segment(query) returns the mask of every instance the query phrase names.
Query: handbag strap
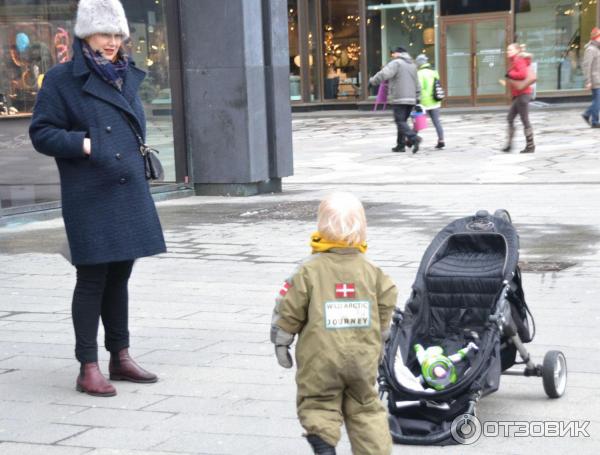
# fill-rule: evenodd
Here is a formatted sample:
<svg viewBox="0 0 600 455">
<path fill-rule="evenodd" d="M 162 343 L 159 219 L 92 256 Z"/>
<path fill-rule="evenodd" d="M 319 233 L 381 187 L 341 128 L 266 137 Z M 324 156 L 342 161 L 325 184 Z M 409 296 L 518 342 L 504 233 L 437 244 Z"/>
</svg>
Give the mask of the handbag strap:
<svg viewBox="0 0 600 455">
<path fill-rule="evenodd" d="M 124 118 L 129 125 L 135 136 L 137 140 L 139 146 L 139 150 L 142 156 L 146 156 L 147 152 L 153 150 L 153 149 L 146 145 L 143 139 L 135 126 L 127 114 L 121 111 L 121 113 Z M 155 149 L 154 151 L 158 153 Z"/>
</svg>

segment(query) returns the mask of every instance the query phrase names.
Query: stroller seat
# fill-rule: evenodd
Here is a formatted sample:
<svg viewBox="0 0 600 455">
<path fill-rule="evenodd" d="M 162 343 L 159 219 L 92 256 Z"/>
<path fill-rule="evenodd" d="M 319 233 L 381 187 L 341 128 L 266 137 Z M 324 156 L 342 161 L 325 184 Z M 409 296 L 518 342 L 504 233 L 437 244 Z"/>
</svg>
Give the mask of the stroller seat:
<svg viewBox="0 0 600 455">
<path fill-rule="evenodd" d="M 503 236 L 496 233 L 462 233 L 449 236 L 433 255 L 424 273 L 425 291 L 430 310 L 429 335 L 435 338 L 451 338 L 457 331 L 474 330 L 479 333 L 487 321 L 492 310 L 505 275 L 507 246 Z"/>
</svg>

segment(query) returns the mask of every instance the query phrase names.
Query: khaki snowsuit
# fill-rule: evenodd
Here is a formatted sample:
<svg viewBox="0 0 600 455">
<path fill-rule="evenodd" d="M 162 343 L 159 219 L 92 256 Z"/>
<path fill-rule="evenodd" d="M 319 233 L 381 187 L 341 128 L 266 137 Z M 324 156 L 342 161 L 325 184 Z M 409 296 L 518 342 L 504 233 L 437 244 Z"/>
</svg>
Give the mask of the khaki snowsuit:
<svg viewBox="0 0 600 455">
<path fill-rule="evenodd" d="M 397 297 L 396 286 L 383 272 L 355 248 L 336 248 L 326 252 L 313 255 L 287 280 L 274 312 L 274 323 L 287 332 L 299 335 L 295 352 L 297 365 L 297 411 L 301 424 L 308 434 L 318 435 L 326 442 L 334 446 L 339 442 L 341 423 L 345 423 L 354 455 L 390 455 L 392 447 L 386 412 L 379 399 L 375 386 L 379 358 L 382 350 L 382 330 L 387 331 Z"/>
</svg>

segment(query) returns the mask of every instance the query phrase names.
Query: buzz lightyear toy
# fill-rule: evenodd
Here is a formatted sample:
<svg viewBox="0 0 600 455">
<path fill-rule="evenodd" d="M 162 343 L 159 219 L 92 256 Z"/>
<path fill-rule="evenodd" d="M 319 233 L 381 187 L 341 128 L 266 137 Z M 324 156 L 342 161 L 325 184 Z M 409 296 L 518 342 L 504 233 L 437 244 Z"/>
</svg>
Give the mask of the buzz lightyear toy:
<svg viewBox="0 0 600 455">
<path fill-rule="evenodd" d="M 457 382 L 457 376 L 455 364 L 463 360 L 471 350 L 478 351 L 478 346 L 474 343 L 470 341 L 467 346 L 451 356 L 444 356 L 442 346 L 432 346 L 426 349 L 420 344 L 415 344 L 414 349 L 421 368 L 423 382 L 435 390 L 440 391 Z"/>
</svg>

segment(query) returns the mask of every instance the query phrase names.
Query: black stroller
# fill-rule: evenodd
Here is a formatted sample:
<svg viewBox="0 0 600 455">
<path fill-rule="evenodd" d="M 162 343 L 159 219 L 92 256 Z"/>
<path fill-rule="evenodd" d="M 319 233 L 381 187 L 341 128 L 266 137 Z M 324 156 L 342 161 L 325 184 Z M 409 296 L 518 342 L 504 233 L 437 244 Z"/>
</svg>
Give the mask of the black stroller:
<svg viewBox="0 0 600 455">
<path fill-rule="evenodd" d="M 524 297 L 518 260 L 519 238 L 507 211 L 498 209 L 493 216 L 486 211 L 479 211 L 476 215 L 456 220 L 439 232 L 425 252 L 404 311 L 397 308 L 394 313 L 390 337 L 386 344 L 378 381 L 382 398 L 387 395 L 390 429 L 394 442 L 423 445 L 465 443 L 476 428 L 468 421 L 481 397 L 497 390 L 501 374 L 521 375 L 542 377 L 546 394 L 552 398 L 559 398 L 565 391 L 567 372 L 565 355 L 559 351 L 547 351 L 542 366 L 533 363 L 524 345 L 533 339 L 535 327 Z M 434 346 L 438 355 L 424 356 L 425 348 Z M 523 371 L 505 371 L 516 364 L 526 365 Z M 461 418 L 466 425 L 456 425 Z M 522 360 L 517 362 L 517 351 Z"/>
</svg>

